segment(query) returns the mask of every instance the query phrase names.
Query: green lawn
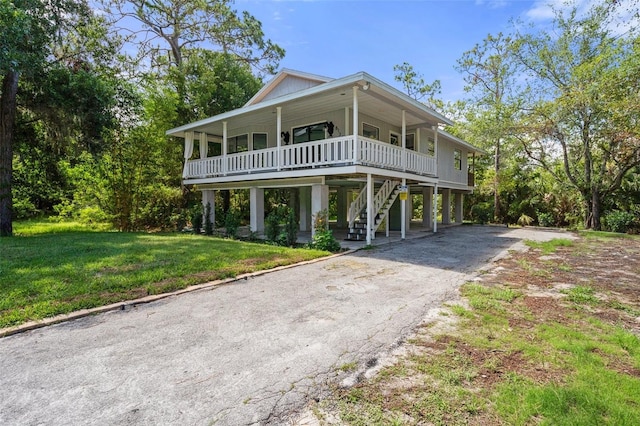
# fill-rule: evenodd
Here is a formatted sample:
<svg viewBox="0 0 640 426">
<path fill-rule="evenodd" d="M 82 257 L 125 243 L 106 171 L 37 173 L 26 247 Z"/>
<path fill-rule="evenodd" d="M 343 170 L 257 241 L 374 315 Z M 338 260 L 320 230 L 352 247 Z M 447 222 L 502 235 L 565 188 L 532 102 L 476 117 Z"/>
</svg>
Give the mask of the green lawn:
<svg viewBox="0 0 640 426">
<path fill-rule="evenodd" d="M 174 233 L 156 234 L 95 231 L 74 223 L 52 224 L 43 220 L 15 224 L 16 237 L 0 239 L 0 328 L 72 311 L 174 290 L 209 281 L 325 256 L 330 253 L 315 250 L 295 249 L 209 237 Z"/>
</svg>

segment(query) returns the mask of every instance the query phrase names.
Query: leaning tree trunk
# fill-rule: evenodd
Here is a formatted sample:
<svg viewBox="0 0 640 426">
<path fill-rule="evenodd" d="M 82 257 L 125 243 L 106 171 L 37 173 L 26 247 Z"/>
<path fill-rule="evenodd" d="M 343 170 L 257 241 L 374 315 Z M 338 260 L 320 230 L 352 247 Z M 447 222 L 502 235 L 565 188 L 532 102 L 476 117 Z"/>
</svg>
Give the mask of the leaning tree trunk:
<svg viewBox="0 0 640 426">
<path fill-rule="evenodd" d="M 12 225 L 12 166 L 13 154 L 12 150 L 13 140 L 13 130 L 15 122 L 16 110 L 16 100 L 19 76 L 17 72 L 10 71 L 5 74 L 2 83 L 2 88 L 0 98 L 0 237 L 7 236 L 11 236 L 13 232 Z"/>
<path fill-rule="evenodd" d="M 599 192 L 594 190 L 592 194 L 591 201 L 591 207 L 590 211 L 591 215 L 590 228 L 597 231 L 601 231 L 601 197 Z"/>
</svg>

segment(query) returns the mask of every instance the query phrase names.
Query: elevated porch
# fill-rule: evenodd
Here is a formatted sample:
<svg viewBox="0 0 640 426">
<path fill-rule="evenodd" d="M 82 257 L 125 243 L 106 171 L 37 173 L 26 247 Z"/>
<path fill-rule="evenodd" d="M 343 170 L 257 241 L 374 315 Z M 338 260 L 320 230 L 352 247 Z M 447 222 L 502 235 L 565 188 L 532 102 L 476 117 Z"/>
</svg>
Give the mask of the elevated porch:
<svg viewBox="0 0 640 426">
<path fill-rule="evenodd" d="M 357 135 L 349 135 L 315 141 L 242 152 L 186 161 L 183 173 L 184 182 L 190 184 L 192 180 L 216 182 L 218 178 L 228 176 L 253 175 L 252 178 L 260 178 L 254 174 L 274 172 L 283 172 L 306 169 L 320 169 L 317 174 L 326 174 L 328 167 L 366 166 L 384 170 L 434 177 L 437 173 L 437 163 L 435 157 L 408 149 Z M 312 176 L 316 173 L 305 173 Z"/>
</svg>

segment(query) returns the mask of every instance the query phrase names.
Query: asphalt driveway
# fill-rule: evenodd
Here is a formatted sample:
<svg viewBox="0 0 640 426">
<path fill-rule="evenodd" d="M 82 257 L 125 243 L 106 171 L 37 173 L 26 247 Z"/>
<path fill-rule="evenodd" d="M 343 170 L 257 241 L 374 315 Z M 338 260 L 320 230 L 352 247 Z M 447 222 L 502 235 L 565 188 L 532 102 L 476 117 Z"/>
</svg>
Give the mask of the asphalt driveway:
<svg viewBox="0 0 640 426">
<path fill-rule="evenodd" d="M 340 381 L 354 365 L 375 364 L 377 358 L 399 344 L 424 319 L 426 314 L 446 300 L 457 298 L 457 288 L 506 250 L 521 247 L 521 238 L 544 239 L 570 235 L 546 231 L 508 229 L 500 227 L 463 226 L 444 229 L 437 234 L 380 247 L 277 272 L 124 310 L 93 316 L 0 339 L 0 425 L 69 424 L 129 425 L 134 424 L 283 424 L 310 399 L 320 397 L 328 382 Z"/>
</svg>

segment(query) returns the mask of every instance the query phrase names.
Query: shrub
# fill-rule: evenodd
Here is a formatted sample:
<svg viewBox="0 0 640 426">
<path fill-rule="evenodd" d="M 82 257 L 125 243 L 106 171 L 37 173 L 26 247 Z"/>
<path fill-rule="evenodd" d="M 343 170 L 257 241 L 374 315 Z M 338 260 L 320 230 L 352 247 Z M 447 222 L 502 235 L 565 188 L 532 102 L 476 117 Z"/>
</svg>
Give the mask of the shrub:
<svg viewBox="0 0 640 426">
<path fill-rule="evenodd" d="M 199 203 L 191 209 L 190 214 L 190 219 L 192 226 L 194 234 L 200 234 L 202 229 L 203 221 L 203 216 L 202 207 Z"/>
<path fill-rule="evenodd" d="M 339 243 L 335 238 L 331 230 L 323 229 L 316 231 L 310 243 L 308 244 L 309 248 L 334 252 L 340 251 L 341 247 Z"/>
<path fill-rule="evenodd" d="M 292 208 L 288 207 L 287 208 L 286 222 L 285 226 L 286 244 L 288 246 L 294 246 L 296 243 L 299 226 L 298 222 L 296 218 L 295 212 Z"/>
<path fill-rule="evenodd" d="M 537 214 L 538 224 L 543 227 L 550 227 L 555 225 L 554 218 L 552 214 L 550 213 L 541 212 L 537 212 Z"/>
<path fill-rule="evenodd" d="M 524 227 L 527 226 L 531 225 L 532 222 L 533 224 L 534 219 L 531 217 L 523 213 L 518 219 L 517 222 L 517 224 Z"/>
<path fill-rule="evenodd" d="M 211 203 L 208 202 L 204 210 L 204 221 L 205 235 L 213 235 L 214 225 L 212 221 L 211 220 L 211 216 L 212 208 Z"/>
<path fill-rule="evenodd" d="M 471 217 L 474 222 L 481 224 L 485 224 L 489 222 L 493 216 L 493 206 L 489 203 L 485 202 L 476 204 L 471 207 Z"/>
<path fill-rule="evenodd" d="M 240 224 L 239 216 L 235 210 L 236 209 L 229 209 L 225 217 L 225 224 L 226 236 L 229 238 L 236 238 L 238 233 L 238 229 Z"/>
<path fill-rule="evenodd" d="M 629 212 L 617 210 L 613 210 L 605 215 L 604 220 L 606 230 L 613 232 L 625 233 L 629 230 L 635 226 L 636 218 L 634 214 Z"/>
<path fill-rule="evenodd" d="M 281 246 L 292 246 L 296 244 L 299 224 L 296 218 L 295 211 L 291 208 L 287 206 L 279 206 L 270 213 L 265 220 L 265 236 L 267 240 Z"/>
</svg>

